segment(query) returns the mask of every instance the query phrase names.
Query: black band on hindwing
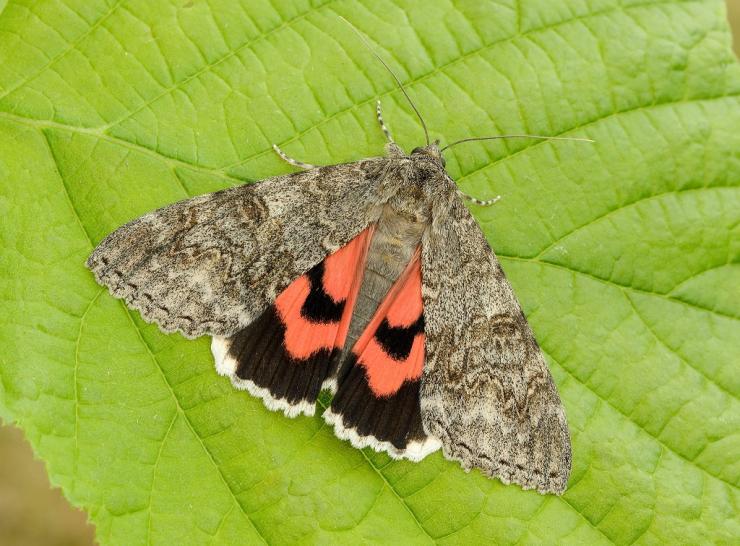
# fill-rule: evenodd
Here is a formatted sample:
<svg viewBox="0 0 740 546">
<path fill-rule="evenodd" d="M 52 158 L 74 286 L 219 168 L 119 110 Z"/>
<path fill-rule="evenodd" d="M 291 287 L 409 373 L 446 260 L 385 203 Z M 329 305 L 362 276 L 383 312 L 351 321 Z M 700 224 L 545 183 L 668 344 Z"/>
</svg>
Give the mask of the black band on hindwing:
<svg viewBox="0 0 740 546">
<path fill-rule="evenodd" d="M 375 395 L 368 384 L 366 375 L 362 367 L 357 365 L 353 354 L 350 358 L 350 368 L 331 404 L 331 411 L 341 415 L 345 427 L 354 429 L 361 436 L 372 436 L 380 441 L 388 441 L 398 449 L 405 449 L 410 441 L 422 441 L 426 436 L 421 421 L 419 396 L 420 380 L 406 381 L 395 394 L 385 397 Z"/>
<path fill-rule="evenodd" d="M 239 379 L 250 380 L 257 386 L 267 389 L 274 398 L 283 398 L 292 403 L 298 403 L 304 400 L 314 402 L 318 396 L 322 383 L 328 374 L 337 351 L 331 348 L 322 348 L 305 360 L 291 357 L 284 345 L 285 328 L 272 305 L 259 318 L 230 338 L 229 355 L 237 361 L 235 374 Z"/>
<path fill-rule="evenodd" d="M 323 284 L 324 268 L 324 263 L 322 262 L 306 273 L 311 285 L 310 291 L 301 309 L 301 315 L 309 321 L 317 323 L 325 323 L 340 322 L 345 306 L 346 299 L 336 303 L 324 290 Z"/>
<path fill-rule="evenodd" d="M 413 324 L 407 327 L 391 327 L 385 318 L 376 331 L 375 336 L 376 340 L 387 354 L 397 361 L 403 361 L 408 357 L 410 352 L 416 335 L 424 332 L 424 321 L 422 314 Z"/>
</svg>

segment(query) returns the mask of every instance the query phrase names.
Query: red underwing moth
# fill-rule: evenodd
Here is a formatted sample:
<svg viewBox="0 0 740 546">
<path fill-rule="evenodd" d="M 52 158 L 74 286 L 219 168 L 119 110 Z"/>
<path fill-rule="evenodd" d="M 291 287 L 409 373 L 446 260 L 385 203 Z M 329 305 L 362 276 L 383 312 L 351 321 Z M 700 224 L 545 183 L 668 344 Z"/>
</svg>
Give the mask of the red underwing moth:
<svg viewBox="0 0 740 546">
<path fill-rule="evenodd" d="M 378 118 L 388 139 L 387 156 L 318 168 L 278 154 L 303 171 L 188 199 L 151 212 L 119 228 L 102 241 L 86 262 L 98 281 L 165 332 L 179 332 L 189 338 L 210 334 L 217 371 L 286 416 L 313 415 L 320 390 L 329 389 L 334 396 L 323 416 L 339 436 L 358 448 L 371 447 L 395 457 L 418 461 L 441 448 L 446 458 L 460 462 L 465 469 L 478 468 L 489 476 L 544 493 L 563 493 L 570 473 L 571 449 L 565 414 L 544 358 L 498 261 L 447 172 L 438 142 L 430 143 L 423 119 L 409 99 L 427 135 L 427 144 L 407 154 L 393 142 L 378 110 Z"/>
</svg>

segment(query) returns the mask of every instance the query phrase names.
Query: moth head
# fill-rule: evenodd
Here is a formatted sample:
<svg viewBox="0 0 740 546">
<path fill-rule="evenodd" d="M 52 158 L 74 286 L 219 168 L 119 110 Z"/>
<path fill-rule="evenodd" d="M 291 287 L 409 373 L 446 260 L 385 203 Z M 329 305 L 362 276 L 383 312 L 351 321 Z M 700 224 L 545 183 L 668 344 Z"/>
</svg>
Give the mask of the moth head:
<svg viewBox="0 0 740 546">
<path fill-rule="evenodd" d="M 435 140 L 435 141 L 425 146 L 421 147 L 417 147 L 412 150 L 411 156 L 418 156 L 430 157 L 440 164 L 444 167 L 446 164 L 445 160 L 441 153 L 439 145 L 439 140 Z"/>
</svg>

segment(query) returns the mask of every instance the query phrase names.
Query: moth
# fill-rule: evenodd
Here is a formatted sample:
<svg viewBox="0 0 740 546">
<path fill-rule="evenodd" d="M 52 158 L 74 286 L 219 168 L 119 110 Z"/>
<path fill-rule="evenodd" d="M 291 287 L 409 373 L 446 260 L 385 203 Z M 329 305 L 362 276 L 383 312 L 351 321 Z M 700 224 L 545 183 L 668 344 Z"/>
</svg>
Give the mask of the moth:
<svg viewBox="0 0 740 546">
<path fill-rule="evenodd" d="M 441 448 L 445 457 L 501 480 L 544 493 L 563 493 L 570 473 L 571 449 L 565 413 L 541 351 L 495 255 L 447 171 L 438 141 L 430 143 L 426 124 L 400 82 L 383 60 L 374 53 L 391 73 L 424 127 L 427 143 L 407 154 L 391 139 L 378 103 L 377 116 L 387 140 L 387 155 L 344 164 L 316 167 L 291 159 L 276 147 L 279 154 L 302 171 L 180 201 L 135 219 L 104 238 L 86 262 L 98 282 L 166 333 L 179 332 L 189 339 L 209 334 L 217 371 L 264 402 L 271 410 L 282 410 L 287 416 L 314 415 L 320 390 L 330 390 L 334 398 L 322 416 L 340 437 L 358 448 L 372 447 L 393 457 L 418 461 Z"/>
</svg>

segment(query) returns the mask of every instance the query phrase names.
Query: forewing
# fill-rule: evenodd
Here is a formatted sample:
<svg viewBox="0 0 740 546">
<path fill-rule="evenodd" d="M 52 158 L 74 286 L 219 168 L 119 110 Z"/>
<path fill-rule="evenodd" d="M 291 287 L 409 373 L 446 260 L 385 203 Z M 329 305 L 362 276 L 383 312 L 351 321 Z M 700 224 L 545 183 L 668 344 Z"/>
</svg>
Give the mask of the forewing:
<svg viewBox="0 0 740 546">
<path fill-rule="evenodd" d="M 123 298 L 129 306 L 138 310 L 145 320 L 156 322 L 164 332 L 179 331 L 189 338 L 205 334 L 230 336 L 256 319 L 288 284 L 320 262 L 326 255 L 340 248 L 376 219 L 383 198 L 380 194 L 385 159 L 372 159 L 354 163 L 331 166 L 278 177 L 181 201 L 133 220 L 106 237 L 88 259 L 87 264 L 101 284 L 106 285 L 114 296 Z"/>
<path fill-rule="evenodd" d="M 434 218 L 433 227 L 425 235 L 422 245 L 423 297 L 427 356 L 421 386 L 421 414 L 426 432 L 440 439 L 446 457 L 460 461 L 465 468 L 478 467 L 491 476 L 545 493 L 563 493 L 569 476 L 571 457 L 570 440 L 563 407 L 544 359 L 505 275 L 479 227 L 459 198 L 455 198 L 446 214 Z"/>
</svg>

